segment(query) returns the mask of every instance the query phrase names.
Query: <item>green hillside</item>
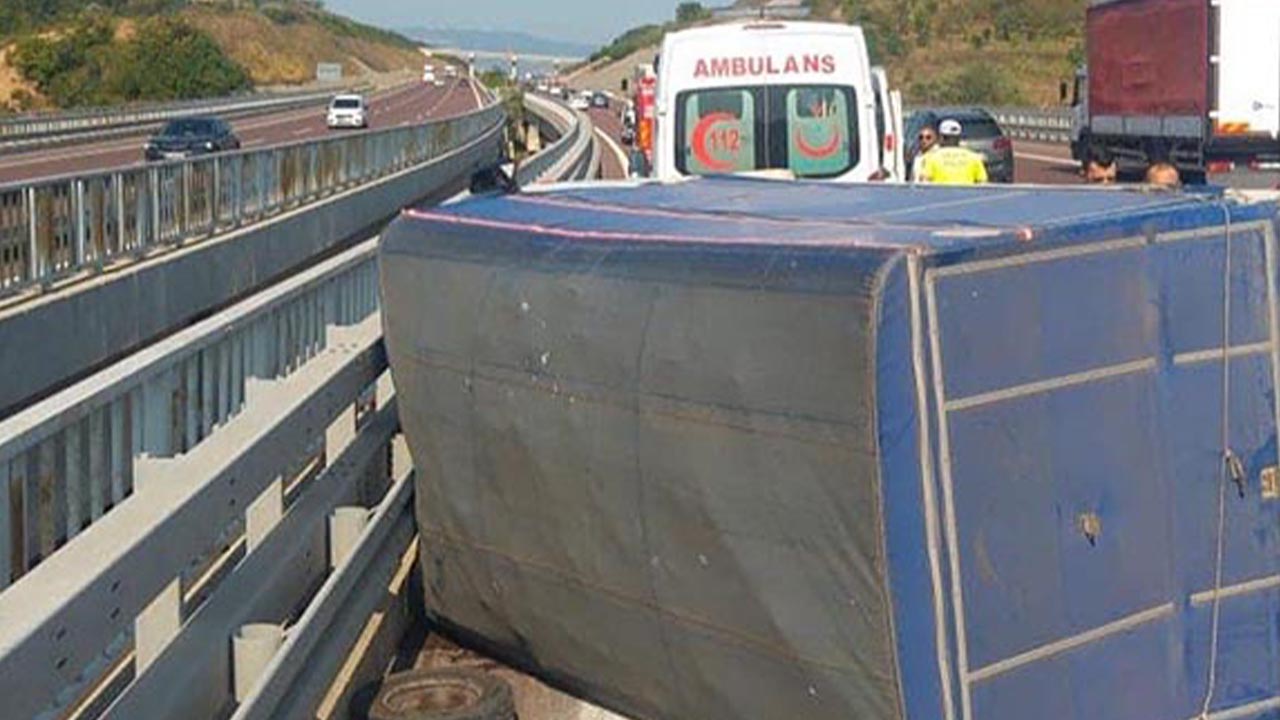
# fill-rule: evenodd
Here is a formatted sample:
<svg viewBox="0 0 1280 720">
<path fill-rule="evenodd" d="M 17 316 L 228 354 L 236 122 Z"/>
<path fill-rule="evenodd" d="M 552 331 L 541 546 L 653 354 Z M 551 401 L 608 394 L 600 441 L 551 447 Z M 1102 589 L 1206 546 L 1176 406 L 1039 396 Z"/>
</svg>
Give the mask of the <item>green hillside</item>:
<svg viewBox="0 0 1280 720">
<path fill-rule="evenodd" d="M 260 85 L 295 84 L 312 80 L 317 62 L 340 62 L 348 76 L 410 69 L 422 63 L 417 43 L 394 33 L 364 25 L 324 11 L 316 1 L 194 0 L 0 0 L 0 110 L 108 105 L 140 101 L 159 101 L 224 95 Z"/>
<path fill-rule="evenodd" d="M 894 83 L 903 89 L 910 103 L 1052 104 L 1058 102 L 1059 83 L 1070 78 L 1081 59 L 1084 11 L 1088 0 L 809 0 L 814 16 L 860 23 L 866 31 L 874 58 L 888 67 Z"/>
</svg>

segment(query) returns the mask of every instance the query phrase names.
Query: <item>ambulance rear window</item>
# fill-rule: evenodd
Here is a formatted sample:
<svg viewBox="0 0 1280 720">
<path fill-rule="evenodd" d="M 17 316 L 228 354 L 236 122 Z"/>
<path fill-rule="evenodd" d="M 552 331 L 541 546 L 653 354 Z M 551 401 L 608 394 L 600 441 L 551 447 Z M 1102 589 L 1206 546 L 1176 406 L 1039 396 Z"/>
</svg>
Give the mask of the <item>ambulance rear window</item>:
<svg viewBox="0 0 1280 720">
<path fill-rule="evenodd" d="M 685 131 L 682 135 L 684 147 L 683 155 L 689 174 L 710 174 L 740 172 L 757 169 L 755 129 L 758 122 L 755 95 L 747 89 L 729 89 L 725 90 L 707 90 L 689 94 L 683 101 L 681 114 Z"/>
<path fill-rule="evenodd" d="M 858 133 L 855 96 L 852 88 L 842 86 L 796 85 L 706 89 L 683 92 L 677 96 L 676 133 L 679 139 L 676 162 L 679 172 L 689 175 L 721 174 L 768 169 L 788 169 L 799 177 L 833 177 L 849 171 L 858 163 Z"/>
</svg>

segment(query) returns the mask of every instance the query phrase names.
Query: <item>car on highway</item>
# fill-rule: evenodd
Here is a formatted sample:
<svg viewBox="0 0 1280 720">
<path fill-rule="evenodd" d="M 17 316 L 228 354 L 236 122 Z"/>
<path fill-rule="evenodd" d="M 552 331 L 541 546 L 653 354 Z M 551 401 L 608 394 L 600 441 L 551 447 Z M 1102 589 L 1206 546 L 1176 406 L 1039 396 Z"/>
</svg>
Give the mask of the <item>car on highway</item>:
<svg viewBox="0 0 1280 720">
<path fill-rule="evenodd" d="M 165 124 L 161 130 L 150 138 L 143 149 L 146 161 L 156 161 L 178 159 L 239 149 L 242 144 L 228 123 L 216 117 L 191 117 L 172 120 Z"/>
<path fill-rule="evenodd" d="M 326 124 L 329 129 L 352 128 L 364 129 L 368 127 L 368 110 L 366 102 L 363 96 L 358 94 L 342 94 L 334 97 L 329 104 L 326 117 Z"/>
<path fill-rule="evenodd" d="M 935 128 L 944 119 L 956 119 L 964 129 L 961 145 L 983 155 L 990 181 L 1000 183 L 1012 183 L 1014 178 L 1014 156 L 1012 142 L 992 115 L 984 109 L 972 107 L 940 107 L 918 109 L 906 121 L 905 137 L 908 142 L 906 149 L 906 166 L 910 167 L 919 149 L 918 138 L 920 129 L 928 125 Z"/>
<path fill-rule="evenodd" d="M 585 111 L 591 108 L 591 100 L 592 94 L 588 91 L 572 94 L 569 99 L 569 104 L 572 109 Z"/>
<path fill-rule="evenodd" d="M 596 91 L 591 95 L 590 106 L 594 108 L 608 109 L 610 105 L 608 94 L 600 91 Z"/>
</svg>

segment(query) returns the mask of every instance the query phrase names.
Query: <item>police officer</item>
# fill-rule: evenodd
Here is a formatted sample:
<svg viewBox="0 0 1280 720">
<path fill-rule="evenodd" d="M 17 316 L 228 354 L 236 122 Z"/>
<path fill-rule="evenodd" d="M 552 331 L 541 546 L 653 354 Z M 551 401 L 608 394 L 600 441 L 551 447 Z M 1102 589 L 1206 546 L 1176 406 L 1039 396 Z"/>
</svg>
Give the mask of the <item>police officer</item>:
<svg viewBox="0 0 1280 720">
<path fill-rule="evenodd" d="M 954 119 L 945 119 L 939 125 L 940 147 L 927 154 L 921 164 L 919 181 L 940 184 L 959 185 L 980 184 L 988 182 L 984 159 L 982 155 L 960 146 L 963 130 L 961 124 Z"/>
</svg>

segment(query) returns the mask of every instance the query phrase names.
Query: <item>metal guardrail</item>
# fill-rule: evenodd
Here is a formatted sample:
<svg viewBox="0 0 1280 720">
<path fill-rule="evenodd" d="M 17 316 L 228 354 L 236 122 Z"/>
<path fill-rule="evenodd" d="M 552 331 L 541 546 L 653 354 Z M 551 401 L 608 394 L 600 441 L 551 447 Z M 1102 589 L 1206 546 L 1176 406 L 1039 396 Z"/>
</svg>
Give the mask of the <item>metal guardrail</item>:
<svg viewBox="0 0 1280 720">
<path fill-rule="evenodd" d="M 218 114 L 254 110 L 278 109 L 304 104 L 312 104 L 329 98 L 343 87 L 336 86 L 326 89 L 264 95 L 237 96 L 178 102 L 137 105 L 120 108 L 92 108 L 80 110 L 0 116 L 0 146 L 14 140 L 156 123 L 178 118 L 207 114 Z"/>
<path fill-rule="evenodd" d="M 91 706 L 109 717 L 212 717 L 237 699 L 227 665 L 232 636 L 242 623 L 285 623 L 326 578 L 311 616 L 328 617 L 349 598 L 368 567 L 325 552 L 325 521 L 339 505 L 382 505 L 354 553 L 403 552 L 413 519 L 403 471 L 393 473 L 390 444 L 399 424 L 386 388 L 373 390 L 387 366 L 377 311 L 376 240 L 368 241 L 196 325 L 0 423 L 0 585 L 14 577 L 18 582 L 0 593 L 0 690 L 6 695 L 5 718 L 61 717 Z M 386 592 L 375 582 L 359 592 Z M 319 643 L 312 631 L 303 648 Z"/>
<path fill-rule="evenodd" d="M 566 180 L 580 180 L 599 175 L 599 154 L 590 118 L 586 114 L 575 111 L 560 103 L 528 93 L 524 101 L 531 112 L 545 119 L 560 130 L 562 135 L 536 155 L 520 165 L 517 171 L 516 183 L 521 186 L 539 182 L 552 182 Z"/>
<path fill-rule="evenodd" d="M 1050 143 L 1071 143 L 1074 114 L 1070 108 L 1038 109 L 1034 108 L 990 108 L 988 109 L 1011 138 Z"/>
<path fill-rule="evenodd" d="M 252 223 L 420 164 L 467 144 L 502 121 L 502 109 L 494 105 L 463 116 L 403 127 L 95 173 L 0 185 L 0 296 L 47 286 L 71 275 L 98 272 L 110 264 L 135 260 L 156 251 Z"/>
<path fill-rule="evenodd" d="M 1068 107 L 1042 108 L 1020 107 L 986 107 L 1010 138 L 1049 143 L 1069 143 L 1072 139 L 1074 116 L 1073 109 Z M 907 108 L 908 113 L 920 108 Z"/>
</svg>

